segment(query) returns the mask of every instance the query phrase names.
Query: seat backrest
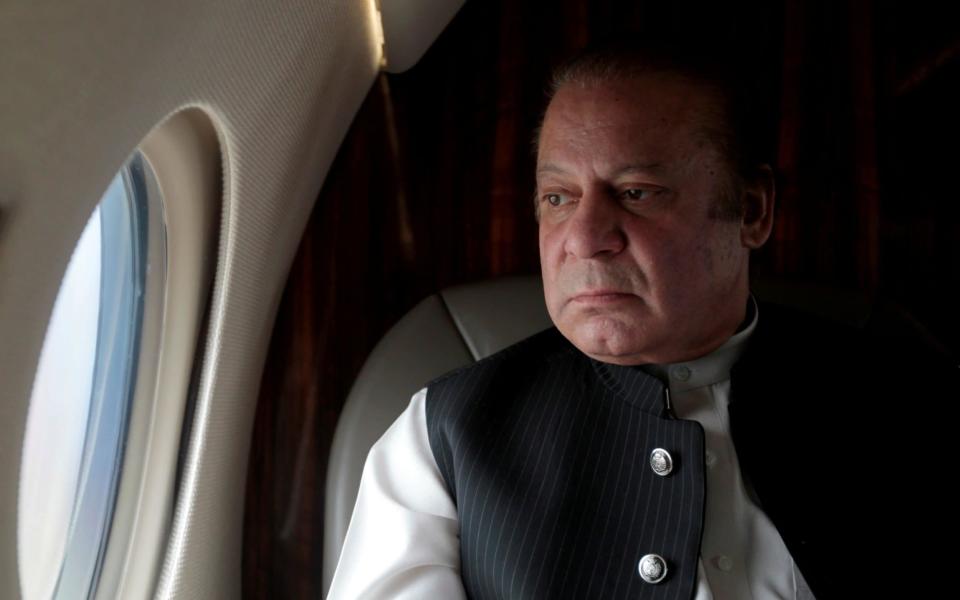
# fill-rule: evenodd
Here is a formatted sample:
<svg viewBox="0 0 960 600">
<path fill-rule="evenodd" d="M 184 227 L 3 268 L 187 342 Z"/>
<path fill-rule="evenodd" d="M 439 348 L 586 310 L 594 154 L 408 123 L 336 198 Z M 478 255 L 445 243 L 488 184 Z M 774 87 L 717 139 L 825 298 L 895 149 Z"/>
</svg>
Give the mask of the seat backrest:
<svg viewBox="0 0 960 600">
<path fill-rule="evenodd" d="M 326 484 L 323 561 L 323 589 L 326 596 L 333 576 L 355 503 L 363 466 L 370 448 L 409 404 L 411 397 L 429 381 L 449 371 L 488 356 L 552 325 L 544 305 L 542 284 L 539 276 L 504 278 L 446 289 L 423 300 L 394 326 L 374 349 L 364 365 L 346 401 L 337 426 L 331 449 Z"/>
<path fill-rule="evenodd" d="M 449 371 L 485 357 L 552 325 L 544 304 L 542 283 L 539 275 L 499 279 L 447 289 L 422 301 L 394 326 L 374 349 L 361 371 L 346 401 L 336 429 L 330 456 L 326 487 L 323 568 L 324 595 L 329 588 L 353 510 L 364 463 L 370 448 L 407 406 L 412 395 L 431 380 Z M 753 280 L 750 287 L 757 297 L 766 301 L 796 308 L 868 331 L 892 344 L 926 348 L 932 356 L 946 356 L 945 350 L 924 327 L 897 305 L 856 292 L 792 282 Z"/>
</svg>

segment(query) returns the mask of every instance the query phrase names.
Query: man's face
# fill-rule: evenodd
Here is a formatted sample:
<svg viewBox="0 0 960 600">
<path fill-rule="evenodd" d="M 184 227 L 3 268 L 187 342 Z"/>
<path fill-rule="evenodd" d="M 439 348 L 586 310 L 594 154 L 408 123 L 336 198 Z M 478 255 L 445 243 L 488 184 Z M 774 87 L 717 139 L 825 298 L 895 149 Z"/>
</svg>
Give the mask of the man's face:
<svg viewBox="0 0 960 600">
<path fill-rule="evenodd" d="M 620 82 L 599 83 L 585 87 L 568 84 L 557 92 L 547 110 L 540 137 L 537 170 L 540 257 L 548 311 L 559 330 L 578 348 L 595 359 L 618 364 L 666 363 L 692 359 L 712 351 L 730 336 L 744 317 L 748 288 L 748 250 L 741 242 L 741 222 L 721 220 L 711 215 L 728 184 L 728 168 L 716 146 L 704 136 L 704 126 L 712 123 L 715 98 L 706 88 L 678 77 L 651 73 Z"/>
</svg>

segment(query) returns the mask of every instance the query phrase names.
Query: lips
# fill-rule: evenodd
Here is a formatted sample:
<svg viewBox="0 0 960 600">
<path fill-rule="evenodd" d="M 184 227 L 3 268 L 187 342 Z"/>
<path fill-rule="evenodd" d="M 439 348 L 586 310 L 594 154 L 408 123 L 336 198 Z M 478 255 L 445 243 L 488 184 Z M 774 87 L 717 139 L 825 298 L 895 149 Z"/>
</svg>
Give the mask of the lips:
<svg viewBox="0 0 960 600">
<path fill-rule="evenodd" d="M 614 290 L 605 290 L 601 289 L 582 292 L 573 296 L 571 300 L 577 302 L 587 304 L 607 304 L 624 301 L 633 297 L 632 294 L 625 293 Z"/>
</svg>

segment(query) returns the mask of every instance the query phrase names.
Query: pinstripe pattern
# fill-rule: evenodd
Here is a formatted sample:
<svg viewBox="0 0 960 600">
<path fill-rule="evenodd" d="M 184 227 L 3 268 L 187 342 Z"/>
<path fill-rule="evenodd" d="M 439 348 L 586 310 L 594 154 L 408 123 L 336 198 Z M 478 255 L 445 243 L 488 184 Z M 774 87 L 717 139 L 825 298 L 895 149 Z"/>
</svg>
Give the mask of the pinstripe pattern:
<svg viewBox="0 0 960 600">
<path fill-rule="evenodd" d="M 456 503 L 460 522 L 462 578 L 470 598 L 635 598 L 690 599 L 694 593 L 705 504 L 704 435 L 699 422 L 671 419 L 664 407 L 664 384 L 639 369 L 609 365 L 589 359 L 566 341 L 556 329 L 550 329 L 487 359 L 438 379 L 428 386 L 426 409 L 429 441 L 444 480 Z M 637 572 L 638 561 L 649 552 L 665 557 L 670 572 L 660 584 L 645 583 Z M 650 452 L 658 446 L 669 450 L 675 464 L 668 477 L 655 476 L 649 464 Z"/>
</svg>

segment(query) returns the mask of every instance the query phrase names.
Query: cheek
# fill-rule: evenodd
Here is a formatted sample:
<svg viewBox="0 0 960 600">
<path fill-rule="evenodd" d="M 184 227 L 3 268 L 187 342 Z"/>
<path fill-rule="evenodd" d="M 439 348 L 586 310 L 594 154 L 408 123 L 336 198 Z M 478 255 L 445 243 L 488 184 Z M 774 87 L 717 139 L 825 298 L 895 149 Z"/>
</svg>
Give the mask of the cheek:
<svg viewBox="0 0 960 600">
<path fill-rule="evenodd" d="M 554 296 L 555 262 L 552 257 L 550 248 L 549 237 L 541 226 L 539 233 L 539 252 L 542 280 L 544 288 L 544 296 L 548 309 L 551 307 Z"/>
<path fill-rule="evenodd" d="M 540 261 L 545 276 L 554 269 L 559 261 L 558 251 L 560 242 L 559 237 L 556 232 L 544 225 L 541 225 L 538 232 Z"/>
<path fill-rule="evenodd" d="M 685 265 L 685 257 L 695 240 L 686 241 L 683 232 L 675 229 L 649 227 L 641 231 L 634 230 L 629 233 L 629 254 L 633 269 L 640 278 L 656 288 L 658 283 L 684 277 Z"/>
<path fill-rule="evenodd" d="M 701 244 L 695 257 L 696 261 L 691 264 L 691 269 L 697 269 L 696 273 L 691 275 L 691 279 L 696 284 L 690 288 L 691 296 L 688 300 L 695 306 L 708 300 L 719 303 L 731 292 L 739 273 L 738 261 L 732 248 L 727 244 L 718 239 L 713 239 L 714 244 L 706 243 Z"/>
<path fill-rule="evenodd" d="M 699 260 L 699 266 L 705 274 L 712 276 L 721 276 L 731 269 L 738 261 L 739 256 L 736 235 L 727 228 L 717 226 L 713 228 L 705 228 L 698 242 L 695 253 Z"/>
<path fill-rule="evenodd" d="M 694 253 L 698 260 L 697 265 L 700 271 L 711 275 L 715 270 L 715 260 L 713 247 L 701 240 Z"/>
<path fill-rule="evenodd" d="M 646 282 L 644 286 L 648 291 L 648 301 L 663 311 L 670 307 L 683 306 L 691 296 L 699 296 L 699 286 L 704 283 L 705 276 L 714 270 L 715 256 L 709 243 L 700 237 L 700 231 L 686 231 L 675 229 L 666 234 L 658 237 L 647 236 L 642 247 L 636 245 L 633 258 Z"/>
</svg>

